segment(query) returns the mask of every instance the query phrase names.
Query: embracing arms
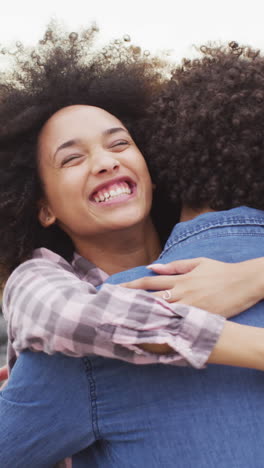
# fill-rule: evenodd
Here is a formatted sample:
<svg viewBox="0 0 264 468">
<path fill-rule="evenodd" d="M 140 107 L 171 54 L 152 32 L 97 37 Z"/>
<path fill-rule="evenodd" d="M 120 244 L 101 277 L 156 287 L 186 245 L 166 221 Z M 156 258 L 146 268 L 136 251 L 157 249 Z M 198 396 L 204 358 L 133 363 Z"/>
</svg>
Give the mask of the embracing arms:
<svg viewBox="0 0 264 468">
<path fill-rule="evenodd" d="M 166 301 L 176 303 L 187 303 L 230 318 L 247 309 L 264 298 L 264 258 L 259 258 L 238 263 L 226 263 L 204 258 L 194 258 L 196 259 L 175 261 L 167 264 L 154 264 L 150 266 L 151 270 L 163 276 L 148 276 L 122 285 L 129 288 L 143 288 L 151 290 L 158 290 L 152 294 L 159 297 L 164 297 L 164 291 L 170 291 L 170 298 Z M 219 339 L 208 360 L 208 363 L 222 364 L 263 369 L 263 336 L 264 328 L 251 327 L 230 322 L 226 322 Z"/>
<path fill-rule="evenodd" d="M 262 347 L 264 330 L 230 323 L 224 324 L 223 318 L 192 307 L 168 303 L 146 292 L 109 285 L 104 285 L 99 292 L 90 284 L 80 280 L 76 276 L 45 260 L 36 262 L 32 260 L 19 267 L 18 274 L 9 280 L 4 296 L 4 310 L 9 320 L 9 336 L 17 352 L 27 348 L 44 351 L 51 354 L 58 351 L 69 355 L 80 356 L 91 353 L 122 359 L 136 363 L 162 362 L 183 365 L 190 364 L 198 368 L 203 366 L 207 361 L 224 364 L 239 365 L 264 369 L 264 351 Z M 247 296 L 254 296 L 253 304 L 263 296 L 252 295 L 253 288 L 248 286 Z M 157 281 L 163 277 L 147 279 Z M 244 355 L 241 351 L 241 346 L 245 348 Z M 147 352 L 143 352 L 139 347 L 143 348 Z M 160 355 L 154 353 L 165 353 Z"/>
<path fill-rule="evenodd" d="M 49 354 L 60 352 L 72 356 L 78 357 L 92 353 L 124 360 L 139 364 L 161 362 L 183 365 L 190 364 L 195 367 L 203 367 L 220 335 L 224 322 L 222 317 L 216 316 L 190 306 L 170 304 L 143 291 L 105 284 L 98 292 L 95 287 L 53 262 L 43 259 L 36 259 L 24 263 L 11 275 L 6 286 L 3 297 L 3 312 L 8 320 L 9 348 L 18 352 L 28 348 L 35 351 L 43 351 Z M 168 355 L 151 354 L 140 349 L 141 345 L 146 343 L 158 344 L 167 343 L 173 351 Z"/>
<path fill-rule="evenodd" d="M 258 258 L 237 263 L 227 263 L 203 257 L 185 260 L 179 260 L 164 264 L 154 264 L 147 267 L 160 276 L 149 276 L 132 281 L 128 283 L 123 283 L 123 287 L 158 291 L 152 294 L 159 297 L 164 297 L 164 290 L 170 290 L 170 298 L 165 300 L 171 303 L 182 303 L 191 305 L 225 317 L 230 318 L 242 312 L 251 307 L 264 298 L 264 258 Z"/>
<path fill-rule="evenodd" d="M 57 461 L 90 445 L 94 441 L 93 428 L 89 425 L 90 417 L 89 410 L 90 406 L 87 402 L 87 388 L 86 377 L 82 360 L 74 359 L 58 354 L 52 356 L 42 353 L 23 352 L 12 371 L 8 386 L 0 394 L 0 409 L 2 425 L 1 436 L 0 465 L 12 468 L 18 467 L 22 458 L 28 467 L 52 465 Z M 65 308 L 60 322 L 55 313 L 59 308 L 55 300 L 56 294 L 43 279 L 46 293 L 35 298 L 36 303 L 32 309 L 32 318 L 21 318 L 21 329 L 17 331 L 18 337 L 12 336 L 20 343 L 24 339 L 33 348 L 49 347 L 50 354 L 62 346 L 68 351 L 81 353 L 82 347 L 89 352 L 94 350 L 93 337 L 88 325 L 101 335 L 101 325 L 108 323 L 101 321 L 95 304 L 94 309 L 85 309 L 82 316 L 80 305 L 82 297 L 96 296 L 96 291 L 89 293 L 86 283 L 76 286 L 79 296 L 73 296 L 77 309 L 72 308 L 71 296 L 67 296 L 69 303 L 69 309 Z M 264 330 L 227 322 L 220 318 L 221 327 L 209 354 L 208 362 L 253 367 L 264 370 Z M 149 334 L 141 323 L 141 329 L 137 328 L 138 338 L 142 334 L 141 342 L 150 337 L 161 336 L 168 340 L 175 336 L 181 336 L 181 344 L 185 344 L 185 354 L 196 352 L 195 345 L 196 341 L 206 341 L 206 333 L 199 335 L 199 326 L 190 329 L 191 323 L 185 322 L 186 328 L 172 328 L 179 318 L 176 313 L 169 322 L 167 336 L 162 327 L 162 317 L 160 322 L 161 330 Z M 169 353 L 168 360 L 178 355 L 166 344 L 153 343 L 140 345 L 152 354 L 147 355 L 149 360 L 154 359 L 153 352 Z M 31 278 L 23 273 L 24 283 L 15 282 L 18 289 L 14 288 L 13 292 L 19 295 L 24 287 L 25 296 L 21 296 L 22 304 L 26 304 L 25 298 L 34 285 L 35 272 L 33 267 Z M 87 334 L 79 335 L 74 319 L 83 320 Z M 193 332 L 193 343 L 189 348 L 181 331 Z M 34 325 L 33 319 L 39 322 L 31 333 L 27 329 L 27 324 Z M 45 304 L 44 311 L 37 317 L 42 308 L 37 307 L 37 299 Z M 110 352 L 108 346 L 101 343 L 101 353 Z M 77 338 L 81 335 L 83 339 L 72 344 L 75 329 Z M 52 272 L 53 281 L 61 272 L 55 268 Z M 69 393 L 61 398 L 61 385 Z M 217 318 L 217 316 L 203 312 L 205 317 Z M 206 277 L 205 261 L 200 263 Z M 131 339 L 128 330 L 124 329 L 124 336 Z M 12 317 L 15 325 L 19 326 L 18 318 Z M 119 324 L 122 316 L 116 310 Z M 67 421 L 60 416 L 64 414 L 68 414 Z M 74 277 L 66 275 L 70 281 L 75 281 Z M 137 292 L 126 289 L 128 295 Z M 44 312 L 51 314 L 46 321 Z M 36 405 L 36 395 L 41 397 Z M 74 398 L 78 386 L 78 398 Z M 56 282 L 58 288 L 64 288 L 63 283 L 59 286 Z M 136 326 L 136 315 L 132 327 Z M 16 448 L 14 449 L 14 436 L 16 440 Z M 195 321 L 195 315 L 191 314 L 191 318 Z M 17 303 L 14 296 L 14 308 Z M 197 318 L 201 312 L 197 309 Z M 50 419 L 55 422 L 50 426 Z M 58 332 L 59 336 L 51 337 Z M 43 265 L 43 273 L 47 265 Z M 12 298 L 8 296 L 8 300 L 12 302 Z M 49 304 L 54 304 L 51 310 Z M 23 312 L 21 304 L 20 315 Z M 94 316 L 88 317 L 94 311 Z M 63 431 L 64 437 L 59 437 Z M 131 359 L 134 354 L 131 350 Z M 50 328 L 45 332 L 45 327 Z M 69 427 L 64 425 L 69 422 Z M 112 342 L 109 334 L 108 339 Z"/>
<path fill-rule="evenodd" d="M 154 264 L 150 266 L 151 270 L 163 276 L 152 276 L 139 279 L 132 282 L 123 284 L 123 286 L 131 288 L 142 288 L 159 291 L 152 293 L 158 297 L 163 297 L 165 290 L 170 292 L 170 298 L 166 301 L 176 303 L 187 303 L 230 318 L 247 309 L 264 298 L 264 259 L 260 258 L 238 263 L 226 263 L 204 258 L 195 259 L 175 261 L 167 264 Z M 208 360 L 208 363 L 225 364 L 236 366 L 257 368 L 263 370 L 263 345 L 264 329 L 260 328 L 236 324 L 231 322 L 226 322 L 219 339 Z"/>
</svg>

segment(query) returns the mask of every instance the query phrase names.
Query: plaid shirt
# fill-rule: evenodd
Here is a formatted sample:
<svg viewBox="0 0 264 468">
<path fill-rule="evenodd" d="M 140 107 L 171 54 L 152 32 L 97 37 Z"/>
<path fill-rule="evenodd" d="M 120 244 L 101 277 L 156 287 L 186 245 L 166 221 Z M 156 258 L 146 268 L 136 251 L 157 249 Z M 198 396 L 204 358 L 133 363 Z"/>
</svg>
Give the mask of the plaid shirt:
<svg viewBox="0 0 264 468">
<path fill-rule="evenodd" d="M 93 354 L 124 360 L 137 364 L 162 363 L 180 365 L 190 365 L 197 368 L 203 368 L 223 328 L 224 318 L 187 305 L 171 304 L 144 291 L 125 288 L 105 283 L 99 290 L 95 289 L 107 279 L 107 274 L 76 253 L 71 264 L 50 250 L 43 248 L 36 250 L 32 259 L 20 265 L 9 278 L 3 294 L 3 312 L 8 324 L 8 357 L 9 369 L 12 367 L 19 353 L 26 348 L 51 354 L 58 352 L 77 357 Z M 137 347 L 143 343 L 167 343 L 174 351 L 168 355 L 159 355 L 146 352 Z"/>
</svg>

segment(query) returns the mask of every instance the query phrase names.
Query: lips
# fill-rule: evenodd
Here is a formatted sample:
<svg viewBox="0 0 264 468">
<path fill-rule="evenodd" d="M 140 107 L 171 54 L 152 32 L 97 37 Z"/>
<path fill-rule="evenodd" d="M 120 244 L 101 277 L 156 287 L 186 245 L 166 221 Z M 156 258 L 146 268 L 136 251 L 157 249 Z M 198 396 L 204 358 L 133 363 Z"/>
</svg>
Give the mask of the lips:
<svg viewBox="0 0 264 468">
<path fill-rule="evenodd" d="M 136 184 L 129 178 L 118 179 L 112 180 L 100 185 L 96 189 L 89 198 L 94 202 L 98 203 L 107 202 L 118 198 L 122 198 L 126 197 L 130 195 L 135 191 Z"/>
</svg>

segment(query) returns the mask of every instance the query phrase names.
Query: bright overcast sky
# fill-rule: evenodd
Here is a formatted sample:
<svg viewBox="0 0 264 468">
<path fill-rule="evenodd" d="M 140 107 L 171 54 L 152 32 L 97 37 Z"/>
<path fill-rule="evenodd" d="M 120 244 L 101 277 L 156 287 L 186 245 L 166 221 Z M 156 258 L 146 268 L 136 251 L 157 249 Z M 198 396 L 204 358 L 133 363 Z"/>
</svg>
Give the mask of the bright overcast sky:
<svg viewBox="0 0 264 468">
<path fill-rule="evenodd" d="M 210 40 L 236 41 L 264 49 L 264 4 L 263 0 L 151 0 L 36 0 L 32 2 L 28 0 L 2 0 L 0 14 L 0 42 L 3 44 L 19 39 L 32 44 L 41 37 L 50 18 L 55 17 L 73 30 L 81 26 L 86 27 L 94 20 L 101 29 L 101 36 L 107 40 L 129 34 L 134 42 L 149 50 L 174 49 L 177 59 L 190 55 L 193 43 L 199 45 Z"/>
</svg>

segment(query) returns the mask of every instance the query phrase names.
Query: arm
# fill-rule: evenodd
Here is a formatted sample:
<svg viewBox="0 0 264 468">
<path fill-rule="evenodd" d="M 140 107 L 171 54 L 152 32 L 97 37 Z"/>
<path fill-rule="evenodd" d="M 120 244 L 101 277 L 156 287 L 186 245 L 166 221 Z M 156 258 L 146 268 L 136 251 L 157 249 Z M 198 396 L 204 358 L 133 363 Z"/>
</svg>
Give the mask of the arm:
<svg viewBox="0 0 264 468">
<path fill-rule="evenodd" d="M 9 349 L 18 352 L 27 348 L 52 354 L 58 352 L 77 357 L 92 353 L 142 364 L 161 362 L 182 365 L 190 364 L 198 368 L 203 367 L 223 328 L 224 319 L 192 307 L 180 305 L 169 305 L 164 301 L 143 291 L 125 289 L 119 286 L 105 285 L 98 291 L 89 283 L 82 281 L 71 272 L 63 268 L 60 264 L 43 259 L 29 260 L 18 267 L 8 280 L 3 297 L 3 311 L 9 322 Z M 167 343 L 173 351 L 168 355 L 160 355 L 139 349 L 144 343 L 153 344 Z M 9 353 L 10 358 L 14 357 Z"/>
<path fill-rule="evenodd" d="M 257 368 L 263 370 L 264 354 L 262 345 L 264 336 L 264 330 L 229 323 L 223 328 L 224 322 L 218 317 L 201 310 L 186 306 L 170 306 L 175 308 L 175 312 L 165 303 L 145 292 L 126 290 L 126 296 L 128 311 L 122 302 L 123 292 L 118 286 L 105 285 L 99 292 L 94 291 L 92 296 L 96 301 L 89 303 L 99 308 L 92 309 L 93 316 L 87 307 L 89 299 L 88 291 L 74 290 L 71 297 L 77 295 L 76 303 L 70 303 L 68 312 L 60 307 L 57 311 L 54 307 L 54 295 L 49 307 L 49 295 L 45 302 L 43 322 L 38 319 L 42 325 L 43 331 L 38 324 L 34 323 L 34 309 L 27 308 L 27 315 L 21 313 L 17 316 L 17 320 L 26 317 L 26 323 L 30 319 L 29 331 L 23 322 L 16 322 L 20 332 L 25 339 L 24 346 L 39 350 L 43 345 L 44 351 L 52 353 L 58 351 L 74 355 L 89 353 L 105 355 L 138 363 L 159 362 L 170 363 L 182 365 L 188 363 L 196 367 L 202 367 L 207 360 L 212 363 L 225 364 Z M 111 287 L 112 293 L 111 297 L 113 310 L 110 316 L 103 303 L 103 312 L 97 303 L 103 291 L 106 300 L 107 296 L 103 289 Z M 23 286 L 17 294 L 24 305 L 25 301 L 23 294 L 31 294 L 35 287 L 29 279 L 23 269 Z M 65 289 L 67 295 L 74 279 L 79 285 L 79 280 L 71 274 L 65 284 L 65 278 L 60 287 Z M 31 263 L 30 272 L 37 282 L 38 293 L 41 279 L 37 277 L 37 271 Z M 148 354 L 139 354 L 137 346 L 141 346 Z M 44 269 L 46 278 L 50 269 L 50 265 L 45 265 Z M 94 345 L 94 333 L 96 329 L 97 334 L 96 338 L 100 344 Z M 19 313 L 18 304 L 13 304 L 15 314 Z M 124 318 L 122 304 L 128 315 Z M 82 287 L 90 287 L 87 283 L 81 282 Z M 121 345 L 118 353 L 116 344 Z M 154 303 L 158 308 L 150 308 Z M 135 301 L 132 308 L 130 300 Z M 44 319 L 46 315 L 48 319 L 48 324 Z M 78 329 L 80 333 L 80 337 L 78 342 Z M 19 282 L 16 277 L 16 288 Z M 15 339 L 19 341 L 19 333 Z M 78 320 L 74 321 L 75 313 Z M 240 352 L 243 345 L 244 353 Z M 134 292 L 134 297 L 128 294 Z M 126 348 L 126 354 L 121 353 Z M 69 343 L 65 339 L 66 333 Z M 49 325 L 51 320 L 53 328 Z M 109 304 L 109 299 L 105 302 Z"/>
<path fill-rule="evenodd" d="M 91 406 L 87 389 L 87 380 L 83 360 L 70 358 L 62 355 L 50 356 L 43 353 L 34 353 L 27 351 L 21 354 L 12 371 L 8 384 L 0 394 L 0 466 L 4 468 L 21 468 L 21 466 L 29 468 L 45 468 L 53 466 L 59 461 L 85 448 L 94 442 L 92 423 Z"/>
<path fill-rule="evenodd" d="M 175 276 L 156 276 L 146 277 L 123 285 L 127 287 L 142 288 L 153 290 L 164 290 L 152 294 L 158 297 L 162 297 L 165 289 L 170 289 L 171 297 L 167 302 L 189 303 L 195 306 L 208 309 L 212 312 L 220 314 L 226 317 L 231 317 L 249 308 L 264 298 L 264 259 L 260 258 L 233 264 L 221 262 L 205 258 L 195 258 L 197 259 L 175 261 L 164 265 L 153 264 L 151 268 L 154 272 L 164 275 L 177 275 Z M 227 364 L 235 366 L 263 369 L 264 345 L 264 329 L 236 324 L 231 322 L 226 322 L 224 328 L 216 345 L 209 358 L 207 363 L 222 364 Z M 169 352 L 168 346 L 156 347 L 156 352 Z M 148 346 L 143 348 L 148 350 Z"/>
<path fill-rule="evenodd" d="M 148 268 L 161 276 L 151 276 L 142 278 L 128 283 L 124 283 L 123 286 L 131 288 L 139 288 L 158 291 L 153 294 L 157 297 L 163 297 L 165 290 L 169 290 L 171 297 L 166 300 L 170 303 L 184 303 L 219 314 L 227 318 L 233 317 L 251 307 L 264 298 L 264 257 L 237 263 L 226 263 L 206 258 L 196 258 L 189 260 L 181 260 L 172 262 L 165 264 L 153 264 Z"/>
<path fill-rule="evenodd" d="M 264 329 L 250 326 L 241 325 L 231 322 L 226 322 L 217 342 L 208 359 L 207 364 L 221 364 L 239 367 L 246 367 L 260 370 L 264 370 Z M 158 345 L 149 345 L 147 344 L 142 346 L 146 350 L 154 350 L 158 353 L 170 353 L 171 351 L 170 347 L 166 344 Z"/>
<path fill-rule="evenodd" d="M 241 367 L 255 368 L 260 370 L 264 370 L 264 328 L 260 328 L 243 325 L 231 322 L 226 322 L 222 333 L 208 360 L 208 363 L 219 364 L 226 364 Z"/>
</svg>

